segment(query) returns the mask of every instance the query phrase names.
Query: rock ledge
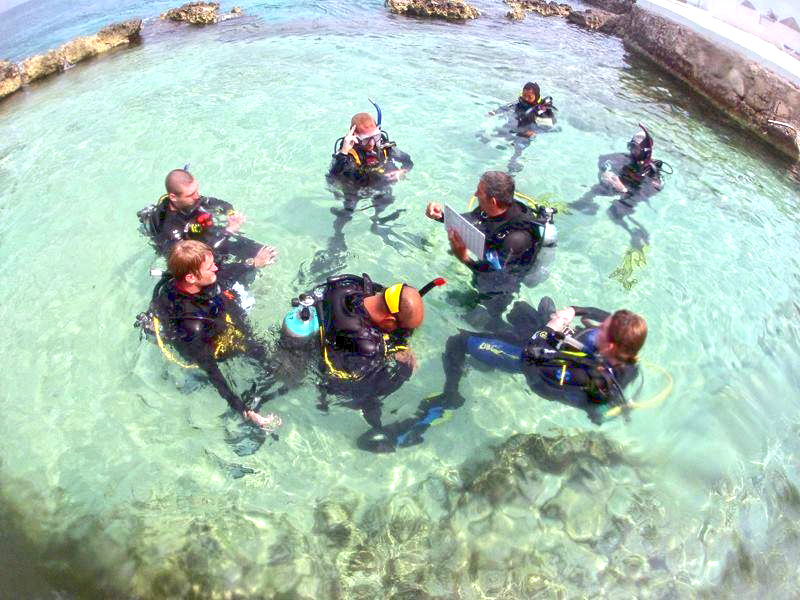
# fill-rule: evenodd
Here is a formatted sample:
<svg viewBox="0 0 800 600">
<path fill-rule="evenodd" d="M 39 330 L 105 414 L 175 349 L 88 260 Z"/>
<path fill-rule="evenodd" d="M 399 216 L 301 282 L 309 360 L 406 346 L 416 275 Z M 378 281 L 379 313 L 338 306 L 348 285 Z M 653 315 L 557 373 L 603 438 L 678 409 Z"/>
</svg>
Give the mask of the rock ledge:
<svg viewBox="0 0 800 600">
<path fill-rule="evenodd" d="M 385 4 L 392 13 L 404 15 L 453 20 L 461 20 L 474 19 L 481 15 L 479 11 L 464 0 L 386 0 Z"/>
</svg>

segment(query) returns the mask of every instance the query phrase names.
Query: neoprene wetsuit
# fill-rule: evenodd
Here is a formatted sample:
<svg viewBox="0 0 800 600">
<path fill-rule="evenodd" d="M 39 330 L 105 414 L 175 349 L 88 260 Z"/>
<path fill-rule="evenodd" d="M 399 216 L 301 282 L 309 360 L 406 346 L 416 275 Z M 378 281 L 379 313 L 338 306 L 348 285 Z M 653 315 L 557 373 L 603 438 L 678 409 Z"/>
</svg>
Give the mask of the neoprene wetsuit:
<svg viewBox="0 0 800 600">
<path fill-rule="evenodd" d="M 492 317 L 498 317 L 503 313 L 517 291 L 522 280 L 534 265 L 542 243 L 543 223 L 528 206 L 514 200 L 506 212 L 496 217 L 488 217 L 478 206 L 473 211 L 461 214 L 486 236 L 484 257 L 479 260 L 470 260 L 466 265 L 473 271 L 473 284 Z"/>
<path fill-rule="evenodd" d="M 575 336 L 584 346 L 582 356 L 556 355 L 559 336 L 544 326 L 556 308 L 550 298 L 543 298 L 537 311 L 523 302 L 517 302 L 508 316 L 512 328 L 500 333 L 462 331 L 447 340 L 443 360 L 446 379 L 443 394 L 423 400 L 414 418 L 386 427 L 391 430 L 398 445 L 410 445 L 422 442 L 422 433 L 448 410 L 455 410 L 464 404 L 464 398 L 458 390 L 468 354 L 487 366 L 512 373 L 523 373 L 530 388 L 542 396 L 556 399 L 570 396 L 577 392 L 592 403 L 621 402 L 621 389 L 636 377 L 637 367 L 631 364 L 612 367 L 597 351 L 596 344 L 597 326 L 579 330 Z M 603 321 L 611 313 L 591 307 L 575 307 L 576 315 L 595 321 Z"/>
<path fill-rule="evenodd" d="M 381 429 L 381 400 L 399 388 L 412 374 L 412 369 L 405 363 L 389 359 L 393 353 L 405 348 L 411 333 L 403 329 L 387 335 L 372 323 L 364 307 L 364 298 L 383 291 L 384 287 L 372 282 L 367 276 L 342 275 L 329 278 L 325 285 L 322 299 L 317 304 L 324 335 L 322 351 L 323 377 L 321 388 L 323 392 L 352 398 L 354 406 L 361 409 L 365 419 L 373 428 Z"/>
<path fill-rule="evenodd" d="M 379 187 L 391 184 L 393 181 L 386 178 L 385 172 L 400 169 L 412 170 L 413 163 L 409 155 L 399 150 L 394 146 L 388 146 L 376 147 L 372 152 L 368 153 L 356 145 L 346 154 L 337 151 L 333 156 L 328 175 L 329 179 L 353 185 L 362 186 Z M 383 143 L 389 143 L 388 136 L 383 132 Z"/>
<path fill-rule="evenodd" d="M 266 352 L 263 346 L 253 338 L 244 311 L 239 304 L 237 293 L 219 280 L 196 294 L 188 294 L 179 290 L 174 279 L 170 279 L 157 286 L 151 308 L 164 325 L 164 336 L 186 361 L 197 365 L 208 375 L 213 385 L 233 410 L 241 413 L 248 408 L 231 388 L 220 369 L 218 363 L 233 356 L 242 355 L 257 361 L 263 366 L 266 362 Z"/>
<path fill-rule="evenodd" d="M 176 241 L 187 239 L 198 240 L 210 246 L 217 258 L 223 258 L 228 255 L 244 260 L 255 257 L 262 245 L 243 236 L 228 233 L 223 225 L 219 224 L 220 220 L 233 212 L 232 204 L 216 198 L 202 196 L 194 209 L 187 213 L 166 209 L 160 226 L 157 231 L 156 245 L 160 253 L 166 257 Z"/>
</svg>

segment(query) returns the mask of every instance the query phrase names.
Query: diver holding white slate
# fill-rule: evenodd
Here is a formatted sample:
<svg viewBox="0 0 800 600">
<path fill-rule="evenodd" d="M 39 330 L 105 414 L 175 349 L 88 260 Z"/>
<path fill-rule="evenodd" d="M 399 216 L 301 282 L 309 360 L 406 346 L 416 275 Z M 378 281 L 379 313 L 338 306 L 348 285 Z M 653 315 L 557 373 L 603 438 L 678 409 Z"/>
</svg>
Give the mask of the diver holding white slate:
<svg viewBox="0 0 800 600">
<path fill-rule="evenodd" d="M 479 295 L 479 302 L 485 306 L 491 318 L 498 321 L 519 288 L 521 281 L 533 266 L 542 245 L 555 245 L 554 227 L 552 223 L 553 209 L 538 206 L 534 209 L 514 199 L 515 185 L 512 175 L 498 171 L 487 171 L 481 177 L 475 193 L 479 206 L 470 212 L 451 217 L 452 209 L 433 203 L 427 204 L 426 217 L 445 223 L 451 249 L 454 255 L 473 271 L 473 283 Z M 475 255 L 475 259 L 469 258 L 470 251 Z M 471 230 L 483 236 L 483 241 Z"/>
</svg>

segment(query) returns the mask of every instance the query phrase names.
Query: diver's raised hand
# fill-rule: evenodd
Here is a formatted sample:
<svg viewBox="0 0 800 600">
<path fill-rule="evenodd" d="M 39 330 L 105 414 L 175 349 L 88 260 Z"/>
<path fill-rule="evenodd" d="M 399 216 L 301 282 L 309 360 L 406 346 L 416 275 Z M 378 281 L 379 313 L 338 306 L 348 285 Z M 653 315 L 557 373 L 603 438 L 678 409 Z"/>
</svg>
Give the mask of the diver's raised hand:
<svg viewBox="0 0 800 600">
<path fill-rule="evenodd" d="M 443 208 L 440 204 L 434 203 L 429 203 L 426 208 L 426 216 L 431 219 L 438 221 L 442 221 L 444 217 Z"/>
<path fill-rule="evenodd" d="M 357 138 L 355 135 L 356 125 L 352 125 L 348 133 L 344 138 L 339 152 L 343 154 L 347 154 L 353 147 L 357 142 Z"/>
<path fill-rule="evenodd" d="M 262 246 L 261 248 L 253 259 L 253 265 L 257 268 L 261 268 L 265 266 L 273 264 L 277 261 L 278 254 L 278 250 L 271 246 Z"/>
</svg>

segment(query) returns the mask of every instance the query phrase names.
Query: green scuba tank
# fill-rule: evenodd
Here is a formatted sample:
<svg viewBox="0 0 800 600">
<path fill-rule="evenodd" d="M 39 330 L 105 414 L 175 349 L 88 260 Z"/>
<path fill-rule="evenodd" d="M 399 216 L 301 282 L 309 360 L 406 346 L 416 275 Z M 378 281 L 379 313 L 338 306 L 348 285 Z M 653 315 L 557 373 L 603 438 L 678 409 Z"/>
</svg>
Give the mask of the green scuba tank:
<svg viewBox="0 0 800 600">
<path fill-rule="evenodd" d="M 320 326 L 315 304 L 315 299 L 312 295 L 303 294 L 292 300 L 292 309 L 287 312 L 282 323 L 281 340 L 281 345 L 288 348 L 300 348 L 314 341 Z"/>
</svg>

